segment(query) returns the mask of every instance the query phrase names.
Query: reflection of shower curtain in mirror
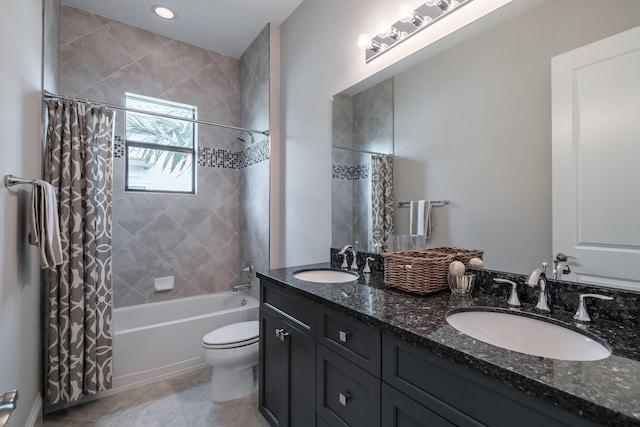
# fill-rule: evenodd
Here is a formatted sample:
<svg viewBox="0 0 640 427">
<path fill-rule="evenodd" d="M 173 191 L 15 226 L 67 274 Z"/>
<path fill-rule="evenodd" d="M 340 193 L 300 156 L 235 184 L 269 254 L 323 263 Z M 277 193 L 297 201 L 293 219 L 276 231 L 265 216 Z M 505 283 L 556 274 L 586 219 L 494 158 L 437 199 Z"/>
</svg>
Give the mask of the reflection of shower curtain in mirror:
<svg viewBox="0 0 640 427">
<path fill-rule="evenodd" d="M 373 250 L 381 249 L 387 246 L 388 237 L 394 233 L 393 215 L 394 211 L 393 194 L 393 155 L 371 155 L 371 191 L 372 213 L 372 230 Z"/>
<path fill-rule="evenodd" d="M 78 102 L 51 100 L 47 104 L 45 179 L 53 185 L 57 195 L 63 258 L 62 266 L 44 270 L 46 339 L 45 346 L 45 392 L 47 402 L 51 404 L 71 402 L 110 388 L 112 379 L 111 224 L 113 121 L 115 112 Z"/>
</svg>

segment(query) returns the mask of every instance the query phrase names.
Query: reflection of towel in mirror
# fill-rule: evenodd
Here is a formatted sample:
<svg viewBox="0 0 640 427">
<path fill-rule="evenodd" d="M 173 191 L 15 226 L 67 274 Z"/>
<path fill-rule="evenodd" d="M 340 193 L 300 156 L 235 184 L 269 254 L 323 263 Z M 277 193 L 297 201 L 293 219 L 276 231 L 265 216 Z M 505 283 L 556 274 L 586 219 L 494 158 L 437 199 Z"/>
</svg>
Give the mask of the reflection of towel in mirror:
<svg viewBox="0 0 640 427">
<path fill-rule="evenodd" d="M 419 200 L 410 202 L 410 235 L 415 236 L 423 236 L 427 239 L 430 239 L 433 226 L 431 211 L 431 201 Z"/>
<path fill-rule="evenodd" d="M 33 185 L 29 218 L 30 228 L 29 243 L 38 247 L 41 268 L 51 268 L 56 266 L 62 264 L 62 253 L 57 205 L 55 190 L 49 183 L 38 179 Z"/>
</svg>

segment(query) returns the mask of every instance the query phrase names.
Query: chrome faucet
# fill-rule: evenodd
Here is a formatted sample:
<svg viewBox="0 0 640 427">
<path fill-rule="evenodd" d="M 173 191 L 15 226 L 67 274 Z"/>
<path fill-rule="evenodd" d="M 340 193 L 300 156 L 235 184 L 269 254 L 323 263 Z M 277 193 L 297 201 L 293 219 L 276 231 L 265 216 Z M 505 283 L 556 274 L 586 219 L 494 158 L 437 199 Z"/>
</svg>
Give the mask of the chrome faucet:
<svg viewBox="0 0 640 427">
<path fill-rule="evenodd" d="M 344 268 L 349 268 L 348 265 L 347 261 L 346 254 L 347 251 L 351 251 L 353 258 L 350 268 L 352 270 L 358 270 L 357 259 L 357 255 L 356 251 L 353 247 L 352 245 L 347 245 L 343 247 L 343 249 L 338 253 L 343 256 L 343 262 L 341 267 Z M 357 246 L 357 241 L 356 244 Z"/>
<path fill-rule="evenodd" d="M 501 284 L 507 284 L 511 286 L 511 292 L 507 304 L 513 307 L 520 307 L 521 305 L 517 292 L 517 284 L 510 280 L 499 278 L 494 278 L 494 281 Z"/>
<path fill-rule="evenodd" d="M 613 298 L 609 296 L 598 294 L 579 294 L 579 302 L 577 310 L 573 317 L 576 321 L 585 323 L 591 321 L 591 317 L 590 317 L 585 304 L 585 298 L 594 298 L 604 300 L 613 300 Z"/>
<path fill-rule="evenodd" d="M 553 261 L 554 266 L 553 269 L 553 279 L 558 280 L 562 278 L 562 274 L 567 274 L 571 273 L 570 267 L 567 263 L 570 258 L 574 260 L 577 258 L 565 254 L 560 252 L 556 256 Z"/>
<path fill-rule="evenodd" d="M 18 397 L 18 391 L 19 390 L 15 389 L 0 395 L 0 427 L 5 426 L 12 413 L 16 408 Z"/>
<path fill-rule="evenodd" d="M 540 290 L 537 303 L 535 309 L 546 312 L 550 312 L 550 308 L 548 304 L 548 285 L 546 277 L 546 270 L 548 265 L 545 261 L 542 265 L 542 269 L 537 269 L 532 272 L 528 279 L 527 284 L 528 286 L 533 287 L 539 286 Z"/>
</svg>

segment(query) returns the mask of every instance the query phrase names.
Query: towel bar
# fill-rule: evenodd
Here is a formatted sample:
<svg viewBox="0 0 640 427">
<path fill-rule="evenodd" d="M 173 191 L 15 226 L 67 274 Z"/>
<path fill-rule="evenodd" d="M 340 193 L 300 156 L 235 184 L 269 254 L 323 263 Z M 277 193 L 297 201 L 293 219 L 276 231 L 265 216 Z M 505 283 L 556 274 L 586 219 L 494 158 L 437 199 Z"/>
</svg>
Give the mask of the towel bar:
<svg viewBox="0 0 640 427">
<path fill-rule="evenodd" d="M 445 206 L 449 204 L 449 200 L 445 199 L 443 200 L 439 200 L 431 201 L 432 208 L 433 207 L 438 207 Z M 398 205 L 400 207 L 408 207 L 410 204 L 410 202 L 399 202 Z"/>
<path fill-rule="evenodd" d="M 36 180 L 35 180 L 20 178 L 10 174 L 6 175 L 5 174 L 4 182 L 6 187 L 11 187 L 15 185 L 24 184 L 29 184 L 34 185 L 36 184 Z"/>
</svg>

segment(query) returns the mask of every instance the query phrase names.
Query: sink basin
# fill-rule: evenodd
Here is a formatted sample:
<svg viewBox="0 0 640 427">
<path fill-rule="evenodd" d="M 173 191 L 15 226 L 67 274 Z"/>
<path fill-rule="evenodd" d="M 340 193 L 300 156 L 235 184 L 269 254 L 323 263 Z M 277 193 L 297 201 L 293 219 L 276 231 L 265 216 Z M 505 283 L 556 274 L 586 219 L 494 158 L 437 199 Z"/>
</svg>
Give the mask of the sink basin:
<svg viewBox="0 0 640 427">
<path fill-rule="evenodd" d="M 353 272 L 339 270 L 325 269 L 314 269 L 312 270 L 304 270 L 293 273 L 294 278 L 305 281 L 317 283 L 343 283 L 355 281 L 359 278 L 358 274 Z"/>
<path fill-rule="evenodd" d="M 447 315 L 446 321 L 457 330 L 477 340 L 510 350 L 531 355 L 561 360 L 580 361 L 592 361 L 606 358 L 612 353 L 608 348 L 586 335 L 576 331 L 545 321 L 523 316 L 501 312 L 472 310 L 455 312 Z"/>
</svg>

